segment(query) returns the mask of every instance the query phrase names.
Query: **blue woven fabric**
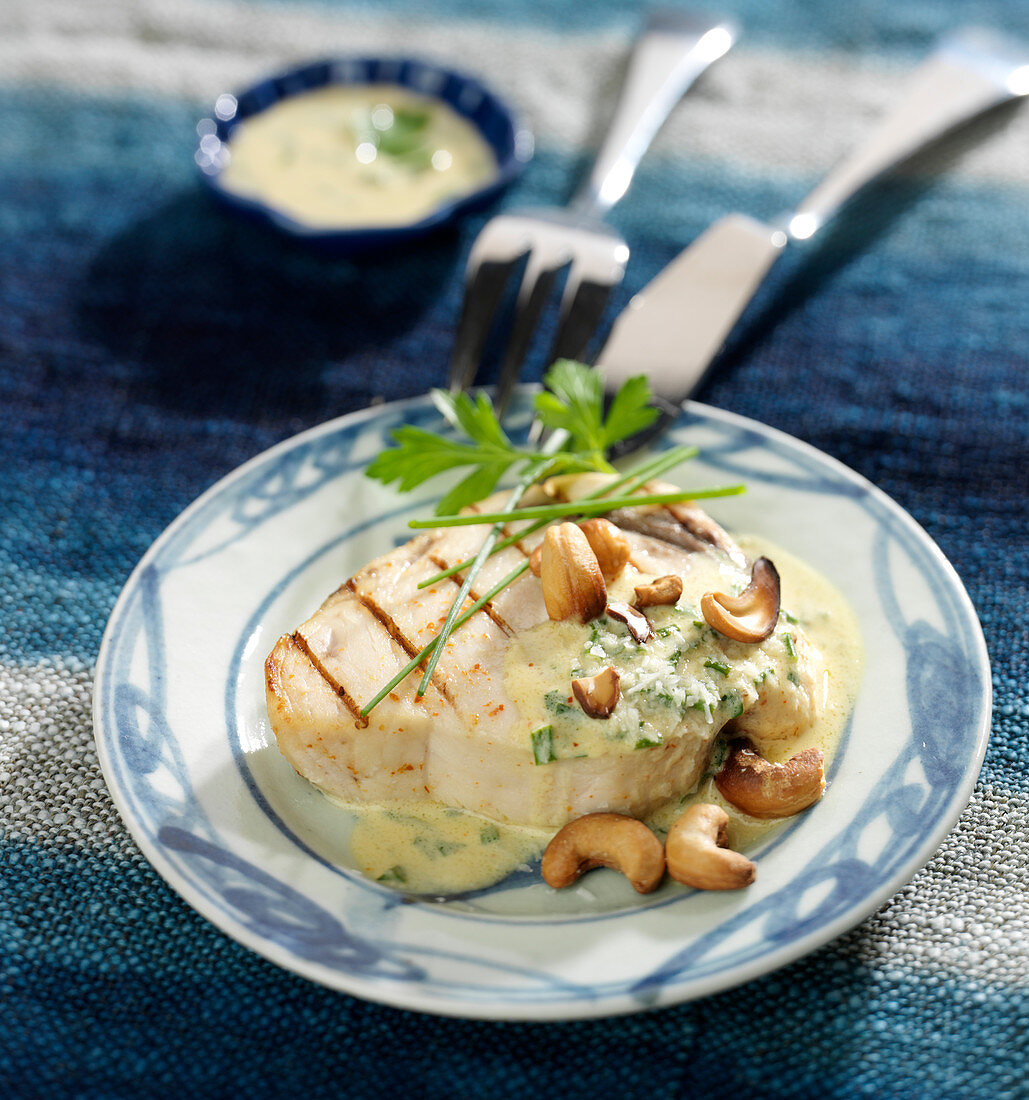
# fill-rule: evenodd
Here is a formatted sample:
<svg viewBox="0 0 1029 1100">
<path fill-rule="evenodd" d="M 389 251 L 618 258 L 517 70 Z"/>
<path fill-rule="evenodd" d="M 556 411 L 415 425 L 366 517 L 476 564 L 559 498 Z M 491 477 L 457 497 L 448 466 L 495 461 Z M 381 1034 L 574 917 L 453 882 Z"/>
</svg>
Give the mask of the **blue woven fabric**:
<svg viewBox="0 0 1029 1100">
<path fill-rule="evenodd" d="M 331 48 L 423 52 L 482 71 L 521 101 L 539 136 L 537 157 L 502 205 L 561 202 L 573 189 L 640 10 L 623 2 L 386 0 L 371 4 L 230 5 L 223 0 L 116 2 L 88 15 L 56 0 L 11 0 L 4 12 L 0 97 L 0 1096 L 15 1099 L 330 1096 L 645 1098 L 1029 1098 L 1029 771 L 1027 490 L 1029 486 L 1029 109 L 1004 109 L 869 194 L 809 245 L 792 248 L 762 289 L 697 397 L 780 428 L 839 458 L 885 490 L 923 525 L 956 567 L 983 622 L 994 672 L 994 723 L 984 768 L 969 808 L 927 868 L 874 916 L 813 955 L 739 988 L 697 1002 L 638 1016 L 568 1023 L 490 1023 L 443 1019 L 366 1003 L 286 973 L 227 938 L 187 906 L 137 852 L 107 795 L 90 733 L 91 672 L 107 617 L 131 569 L 161 530 L 208 485 L 269 445 L 333 416 L 443 384 L 468 249 L 486 214 L 397 254 L 349 261 L 319 257 L 216 210 L 193 174 L 194 121 L 219 90 L 286 62 Z M 1029 38 L 1029 9 L 1020 1 L 893 4 L 738 0 L 745 39 L 682 107 L 611 218 L 632 245 L 632 262 L 611 314 L 714 219 L 734 209 L 768 219 L 789 208 L 819 180 L 836 125 L 856 138 L 871 121 L 880 85 L 899 82 L 939 33 L 975 19 Z"/>
</svg>

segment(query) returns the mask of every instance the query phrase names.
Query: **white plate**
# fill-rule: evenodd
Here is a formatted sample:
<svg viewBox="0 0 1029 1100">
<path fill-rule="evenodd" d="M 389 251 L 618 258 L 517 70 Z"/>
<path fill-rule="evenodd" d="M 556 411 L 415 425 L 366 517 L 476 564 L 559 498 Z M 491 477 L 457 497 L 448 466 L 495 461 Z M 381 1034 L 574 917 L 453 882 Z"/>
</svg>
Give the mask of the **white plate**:
<svg viewBox="0 0 1029 1100">
<path fill-rule="evenodd" d="M 239 942 L 309 979 L 369 999 L 428 1012 L 490 1018 L 566 1018 L 626 1012 L 703 996 L 758 976 L 811 951 L 854 925 L 900 888 L 932 855 L 968 800 L 985 752 L 990 712 L 990 673 L 982 632 L 964 589 L 943 555 L 909 516 L 865 480 L 810 447 L 749 420 L 691 403 L 669 438 L 698 445 L 702 455 L 679 473 L 684 485 L 746 481 L 747 495 L 711 502 L 711 512 L 730 529 L 764 536 L 807 561 L 836 583 L 858 613 L 867 652 L 863 688 L 822 801 L 757 850 L 758 880 L 747 891 L 703 894 L 670 885 L 642 899 L 615 872 L 595 871 L 569 892 L 553 892 L 529 871 L 461 902 L 410 901 L 347 868 L 344 814 L 307 785 L 278 754 L 264 711 L 263 659 L 280 634 L 297 626 L 347 575 L 408 536 L 406 519 L 428 512 L 428 498 L 404 499 L 363 477 L 362 470 L 402 421 L 445 430 L 428 399 L 419 399 L 343 417 L 283 443 L 241 467 L 199 498 L 157 540 L 129 579 L 107 625 L 97 669 L 93 717 L 102 768 L 123 818 L 149 861 L 194 908 Z"/>
</svg>

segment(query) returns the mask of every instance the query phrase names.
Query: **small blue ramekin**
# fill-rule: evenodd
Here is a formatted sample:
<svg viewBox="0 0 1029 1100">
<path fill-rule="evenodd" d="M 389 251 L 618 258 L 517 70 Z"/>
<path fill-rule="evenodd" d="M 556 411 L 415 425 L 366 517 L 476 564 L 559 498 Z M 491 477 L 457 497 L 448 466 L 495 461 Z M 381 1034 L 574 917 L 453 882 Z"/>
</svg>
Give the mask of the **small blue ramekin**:
<svg viewBox="0 0 1029 1100">
<path fill-rule="evenodd" d="M 225 93 L 218 97 L 212 116 L 199 120 L 195 160 L 202 178 L 218 201 L 231 211 L 270 225 L 286 235 L 322 249 L 339 254 L 363 252 L 399 245 L 424 235 L 492 202 L 512 181 L 532 158 L 534 142 L 532 133 L 514 111 L 476 79 L 423 60 L 411 58 L 340 57 L 319 61 L 267 78 L 237 95 Z M 445 202 L 416 222 L 397 225 L 329 229 L 305 225 L 266 202 L 236 195 L 220 185 L 220 175 L 227 161 L 224 148 L 238 124 L 285 98 L 330 84 L 378 84 L 401 85 L 421 94 L 438 98 L 475 125 L 494 152 L 498 163 L 497 174 L 487 185 Z"/>
</svg>

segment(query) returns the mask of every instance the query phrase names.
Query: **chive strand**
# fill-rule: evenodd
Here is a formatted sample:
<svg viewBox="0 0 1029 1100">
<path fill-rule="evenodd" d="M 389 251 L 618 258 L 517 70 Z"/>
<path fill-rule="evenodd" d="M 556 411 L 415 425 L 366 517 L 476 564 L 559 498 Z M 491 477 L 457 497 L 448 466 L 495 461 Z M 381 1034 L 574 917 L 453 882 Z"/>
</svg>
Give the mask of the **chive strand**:
<svg viewBox="0 0 1029 1100">
<path fill-rule="evenodd" d="M 697 448 L 682 446 L 665 452 L 653 459 L 639 464 L 610 483 L 580 499 L 589 500 L 603 497 L 617 488 L 624 487 L 624 495 L 633 492 L 652 478 L 697 455 Z M 535 521 L 521 531 L 502 540 L 493 547 L 492 553 L 496 553 L 520 541 L 526 536 L 546 525 L 549 521 L 544 519 Z M 472 564 L 475 558 L 468 558 L 420 582 L 417 587 L 423 589 L 456 574 Z"/>
<path fill-rule="evenodd" d="M 412 658 L 410 662 L 391 679 L 360 711 L 361 715 L 365 716 L 411 673 L 415 670 L 436 647 L 439 637 L 437 636 Z M 463 613 L 455 621 L 453 629 L 457 629 L 528 569 L 528 560 L 515 567 L 495 584 L 488 592 L 481 596 Z"/>
<path fill-rule="evenodd" d="M 531 506 L 520 510 L 520 519 L 556 519 L 579 514 L 596 515 L 624 507 L 677 503 L 700 499 L 707 499 L 741 494 L 746 490 L 743 484 L 705 489 L 682 490 L 673 492 L 599 499 L 580 498 L 576 501 L 550 505 Z M 427 529 L 435 527 L 469 526 L 502 523 L 510 518 L 509 513 L 491 513 L 487 514 L 442 516 L 427 520 L 409 520 L 409 527 L 413 529 Z"/>
<path fill-rule="evenodd" d="M 491 530 L 487 535 L 468 570 L 437 637 L 437 642 L 429 658 L 416 695 L 421 697 L 427 689 L 436 666 L 444 650 L 447 641 L 454 628 L 454 623 L 460 613 L 460 609 L 483 565 L 490 555 L 503 527 L 525 492 L 535 481 L 540 474 L 538 467 L 534 466 L 523 474 L 510 493 Z M 544 453 L 552 457 L 566 442 L 568 436 L 563 431 L 555 432 L 544 448 Z"/>
</svg>

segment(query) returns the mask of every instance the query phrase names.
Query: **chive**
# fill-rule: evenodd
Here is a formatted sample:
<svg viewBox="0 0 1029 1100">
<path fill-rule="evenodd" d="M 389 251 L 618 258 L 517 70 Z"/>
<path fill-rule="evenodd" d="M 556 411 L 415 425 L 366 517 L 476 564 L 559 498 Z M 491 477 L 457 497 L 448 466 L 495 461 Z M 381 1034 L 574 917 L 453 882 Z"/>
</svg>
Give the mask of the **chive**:
<svg viewBox="0 0 1029 1100">
<path fill-rule="evenodd" d="M 438 636 L 431 641 L 399 672 L 361 709 L 361 715 L 365 716 L 400 683 L 421 664 L 424 659 L 432 652 L 439 640 Z M 529 568 L 527 560 L 518 565 L 496 583 L 493 587 L 470 606 L 454 623 L 455 630 L 466 622 L 485 605 Z"/>
<path fill-rule="evenodd" d="M 585 499 L 548 505 L 532 506 L 518 510 L 517 519 L 557 519 L 575 515 L 600 515 L 619 508 L 684 502 L 693 500 L 738 495 L 745 492 L 745 485 L 738 484 L 708 489 L 681 490 L 673 492 L 598 499 Z M 512 517 L 510 509 L 497 513 L 464 514 L 442 516 L 424 520 L 410 520 L 408 526 L 413 529 L 430 529 L 436 527 L 453 527 L 504 523 Z"/>
<path fill-rule="evenodd" d="M 475 579 L 489 555 L 500 531 L 502 520 L 496 522 L 494 528 L 487 536 L 469 569 L 436 639 L 436 644 L 429 658 L 417 691 L 418 698 L 425 694 L 431 680 L 432 674 L 444 650 L 446 643 L 452 632 L 461 608 Z M 508 513 L 513 510 L 533 479 L 528 474 L 511 492 L 506 502 L 504 511 Z"/>
<path fill-rule="evenodd" d="M 540 470 L 534 465 L 513 487 L 493 528 L 484 541 L 467 572 L 457 595 L 437 636 L 417 691 L 417 696 L 421 697 L 428 688 L 433 673 L 459 616 L 460 609 L 474 581 L 491 552 L 504 523 L 516 507 L 523 494 L 538 476 Z M 564 439 L 562 433 L 555 433 L 545 449 L 545 453 L 553 453 L 563 445 Z"/>
<path fill-rule="evenodd" d="M 634 745 L 634 749 L 637 750 L 659 746 L 662 742 L 659 740 L 654 740 L 646 738 L 639 738 Z"/>
<path fill-rule="evenodd" d="M 730 667 L 725 663 L 709 659 L 704 661 L 704 667 L 712 669 L 727 677 L 730 671 Z"/>
<path fill-rule="evenodd" d="M 617 488 L 625 486 L 625 493 L 633 492 L 652 478 L 695 456 L 698 450 L 693 447 L 677 447 L 652 460 L 639 464 L 615 480 L 583 498 L 587 500 L 602 498 Z M 514 535 L 509 536 L 494 545 L 492 553 L 498 552 L 520 541 L 528 535 L 547 525 L 548 520 L 538 520 Z M 419 589 L 428 587 L 463 570 L 473 562 L 473 557 L 457 563 L 419 583 Z"/>
<path fill-rule="evenodd" d="M 536 765 L 546 764 L 555 761 L 557 758 L 554 752 L 554 740 L 553 729 L 552 725 L 546 725 L 532 732 L 530 736 L 534 761 Z"/>
<path fill-rule="evenodd" d="M 790 633 L 785 633 L 782 636 L 786 650 L 790 658 L 795 660 L 797 656 L 796 650 L 794 644 L 794 639 Z"/>
<path fill-rule="evenodd" d="M 484 845 L 497 842 L 500 838 L 499 828 L 495 825 L 490 824 L 484 827 L 480 830 L 480 843 Z"/>
<path fill-rule="evenodd" d="M 797 686 L 801 686 L 801 681 L 798 675 L 791 669 L 787 674 L 787 679 L 791 682 Z"/>
</svg>

